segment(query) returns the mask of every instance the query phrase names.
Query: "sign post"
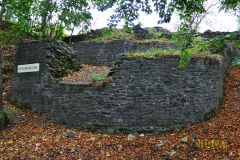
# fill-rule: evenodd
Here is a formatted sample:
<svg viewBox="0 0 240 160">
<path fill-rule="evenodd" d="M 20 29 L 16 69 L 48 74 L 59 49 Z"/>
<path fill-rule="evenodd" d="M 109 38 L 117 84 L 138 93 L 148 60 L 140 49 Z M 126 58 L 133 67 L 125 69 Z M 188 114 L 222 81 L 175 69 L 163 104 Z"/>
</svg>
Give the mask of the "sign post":
<svg viewBox="0 0 240 160">
<path fill-rule="evenodd" d="M 40 66 L 39 63 L 33 63 L 35 64 L 30 64 L 18 65 L 17 69 L 17 73 L 23 73 L 34 72 L 38 72 L 40 70 Z"/>
</svg>

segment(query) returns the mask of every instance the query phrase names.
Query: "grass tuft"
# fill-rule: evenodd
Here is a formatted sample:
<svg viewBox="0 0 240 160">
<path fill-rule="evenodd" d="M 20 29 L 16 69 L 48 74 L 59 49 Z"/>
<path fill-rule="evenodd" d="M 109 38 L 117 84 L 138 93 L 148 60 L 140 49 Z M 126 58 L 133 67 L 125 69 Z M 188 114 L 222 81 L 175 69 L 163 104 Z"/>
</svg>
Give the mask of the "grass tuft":
<svg viewBox="0 0 240 160">
<path fill-rule="evenodd" d="M 101 32 L 101 34 L 93 39 L 92 41 L 101 41 L 116 40 L 127 39 L 132 40 L 136 38 L 133 33 L 134 32 L 130 32 L 130 33 L 125 31 L 122 29 L 116 29 L 104 28 Z"/>
<path fill-rule="evenodd" d="M 149 50 L 145 52 L 137 52 L 131 53 L 130 52 L 129 57 L 136 58 L 142 58 L 140 57 L 147 58 L 160 58 L 164 56 L 178 56 L 180 55 L 180 51 L 175 49 L 168 49 L 154 48 L 156 49 Z M 199 51 L 193 48 L 187 49 L 192 53 L 192 57 L 205 57 L 217 60 L 218 61 L 220 61 L 222 57 L 221 55 L 217 54 L 211 54 L 210 52 L 204 51 Z"/>
</svg>

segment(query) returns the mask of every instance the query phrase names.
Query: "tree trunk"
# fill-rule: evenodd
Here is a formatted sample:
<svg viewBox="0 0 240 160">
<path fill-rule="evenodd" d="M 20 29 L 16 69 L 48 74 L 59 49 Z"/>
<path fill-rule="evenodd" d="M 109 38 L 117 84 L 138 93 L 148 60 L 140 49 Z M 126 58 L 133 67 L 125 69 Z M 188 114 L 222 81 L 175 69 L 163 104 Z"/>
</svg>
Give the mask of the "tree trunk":
<svg viewBox="0 0 240 160">
<path fill-rule="evenodd" d="M 73 27 L 71 31 L 70 40 L 69 38 L 69 43 L 73 42 L 72 41 L 72 38 L 75 27 Z"/>
<path fill-rule="evenodd" d="M 46 0 L 42 3 L 45 3 L 43 4 L 44 10 L 42 12 L 41 16 L 42 20 L 41 27 L 42 38 L 45 38 L 46 36 L 46 31 L 47 23 L 47 19 L 50 9 L 51 4 L 50 0 Z"/>
</svg>

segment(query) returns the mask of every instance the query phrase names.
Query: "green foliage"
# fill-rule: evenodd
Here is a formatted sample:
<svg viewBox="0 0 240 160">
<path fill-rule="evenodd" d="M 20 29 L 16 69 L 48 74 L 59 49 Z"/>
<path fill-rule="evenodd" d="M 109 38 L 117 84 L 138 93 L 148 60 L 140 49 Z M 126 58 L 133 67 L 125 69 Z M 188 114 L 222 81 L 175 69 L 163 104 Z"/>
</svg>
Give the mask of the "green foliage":
<svg viewBox="0 0 240 160">
<path fill-rule="evenodd" d="M 217 53 L 221 53 L 222 51 L 223 50 L 225 37 L 221 36 L 217 36 L 216 38 L 209 40 L 210 46 L 209 47 L 212 52 Z"/>
<path fill-rule="evenodd" d="M 209 54 L 213 54 L 215 53 L 220 54 L 224 46 L 224 38 L 221 36 L 219 36 L 214 39 L 208 40 L 202 40 L 202 38 L 200 37 L 196 37 L 194 38 L 192 44 L 191 42 L 191 47 L 187 49 L 193 53 L 203 54 L 204 55 Z"/>
<path fill-rule="evenodd" d="M 152 0 L 152 4 L 151 6 L 151 1 L 147 0 L 136 1 L 128 0 L 98 0 L 93 4 L 97 5 L 98 9 L 103 11 L 115 5 L 117 6 L 114 13 L 111 17 L 110 22 L 110 26 L 115 26 L 123 19 L 128 22 L 128 26 L 132 26 L 133 25 L 133 21 L 137 20 L 139 16 L 139 12 L 142 11 L 148 14 L 150 14 L 154 11 L 158 14 L 160 19 L 159 22 L 160 23 L 166 22 L 170 22 L 173 12 L 177 10 L 181 12 L 183 16 L 188 16 L 190 17 L 193 13 L 197 12 L 201 12 L 201 13 L 205 11 L 203 6 L 203 2 L 207 0 L 185 0 L 177 1 L 173 0 L 169 1 L 163 0 Z"/>
<path fill-rule="evenodd" d="M 18 41 L 19 41 L 20 38 L 23 34 L 24 33 L 18 30 L 17 29 L 14 24 L 10 26 L 10 28 L 2 30 L 0 30 L 0 48 L 2 49 L 6 49 L 10 46 L 14 44 Z"/>
<path fill-rule="evenodd" d="M 126 26 L 125 25 L 123 29 L 125 33 L 133 34 L 134 33 L 133 28 Z"/>
<path fill-rule="evenodd" d="M 203 41 L 201 37 L 195 37 L 195 31 L 193 31 L 189 33 L 187 29 L 183 27 L 182 27 L 179 32 L 176 33 L 172 35 L 172 40 L 178 43 L 179 44 L 180 52 L 180 57 L 179 68 L 182 69 L 186 66 L 187 62 L 191 59 L 192 56 L 197 55 L 210 55 L 213 53 L 220 53 L 224 45 L 224 38 L 220 36 L 212 40 L 207 40 Z M 218 59 L 219 59 L 219 56 L 214 56 Z"/>
<path fill-rule="evenodd" d="M 165 49 L 155 48 L 157 49 L 153 49 L 145 52 L 138 52 L 130 53 L 129 56 L 134 58 L 138 58 L 142 57 L 147 58 L 159 58 L 163 56 L 170 55 L 179 55 L 179 51 L 174 49 Z"/>
<path fill-rule="evenodd" d="M 6 107 L 5 111 L 8 116 L 17 115 L 15 114 L 19 113 L 19 110 L 16 106 L 12 105 L 10 105 Z"/>
<path fill-rule="evenodd" d="M 105 28 L 103 29 L 102 29 L 100 34 L 93 39 L 95 41 L 103 41 L 112 40 L 127 39 L 134 39 L 134 34 L 132 33 L 132 29 L 130 29 L 126 31 L 127 30 L 115 29 L 109 28 Z"/>
<path fill-rule="evenodd" d="M 227 11 L 232 11 L 237 14 L 239 14 L 240 12 L 240 0 L 220 0 L 221 4 L 222 4 L 221 9 L 223 9 Z"/>
<path fill-rule="evenodd" d="M 129 0 L 94 0 L 93 3 L 99 10 L 103 11 L 113 7 L 115 4 L 116 8 L 114 14 L 111 16 L 109 25 L 112 26 L 116 26 L 122 20 L 127 21 L 127 25 L 129 26 L 133 26 L 133 21 L 137 20 L 139 17 L 139 12 L 141 11 L 150 14 L 154 11 L 159 15 L 159 23 L 164 23 L 170 22 L 173 13 L 177 11 L 180 13 L 180 18 L 186 20 L 190 20 L 193 14 L 206 12 L 205 8 L 204 7 L 204 3 L 208 1 L 206 0 L 172 0 L 168 1 L 164 0 L 141 0 L 137 1 Z M 239 14 L 240 2 L 239 0 L 220 0 L 218 1 L 222 3 L 222 8 L 228 11 L 231 10 L 235 11 L 235 13 Z"/>
<path fill-rule="evenodd" d="M 103 83 L 103 79 L 99 74 L 93 73 L 91 77 L 92 79 L 93 84 L 94 83 L 99 83 L 97 82 Z"/>
<path fill-rule="evenodd" d="M 156 30 L 158 29 L 154 28 L 148 28 L 148 32 L 154 36 L 154 38 L 159 39 L 164 37 L 162 33 Z"/>
<path fill-rule="evenodd" d="M 167 49 L 155 48 L 150 50 L 149 50 L 145 52 L 137 52 L 131 53 L 130 52 L 129 57 L 136 58 L 160 58 L 166 56 L 180 56 L 180 59 L 179 68 L 180 68 L 183 69 L 187 63 L 187 61 L 182 61 L 181 63 L 181 54 L 179 50 L 173 49 Z M 190 48 L 186 49 L 186 52 L 191 55 L 186 59 L 188 60 L 193 57 L 207 57 L 215 60 L 219 60 L 221 59 L 221 55 L 217 54 L 210 54 L 209 50 L 207 48 L 208 44 L 202 44 L 202 45 L 197 42 L 193 42 L 196 43 L 198 43 L 197 44 L 193 46 Z M 183 65 L 182 68 L 180 66 L 181 65 Z"/>
<path fill-rule="evenodd" d="M 17 32 L 21 32 L 28 33 L 42 37 L 55 38 L 60 38 L 63 34 L 63 30 L 73 31 L 74 27 L 79 27 L 83 29 L 90 26 L 91 14 L 89 11 L 89 4 L 87 0 L 62 0 L 58 1 L 54 0 L 4 0 L 5 3 L 2 4 L 0 10 L 1 20 L 9 21 L 14 24 Z"/>
<path fill-rule="evenodd" d="M 6 106 L 5 105 L 4 110 L 5 116 L 7 116 L 7 118 L 10 122 L 14 122 L 16 119 L 16 118 L 18 115 L 20 111 L 19 107 L 11 104 L 10 104 Z"/>
<path fill-rule="evenodd" d="M 99 74 L 95 73 L 94 72 L 91 76 L 92 82 L 93 84 L 102 85 L 107 81 L 108 81 L 108 72 L 103 72 Z"/>
<path fill-rule="evenodd" d="M 240 65 L 240 56 L 236 56 L 233 60 L 232 62 L 232 66 Z"/>
<path fill-rule="evenodd" d="M 211 42 L 209 41 L 203 41 L 201 37 L 198 37 L 194 38 L 194 39 L 192 43 L 191 42 L 192 48 L 192 49 L 196 50 L 200 52 L 208 52 L 209 50 L 210 45 L 211 47 Z"/>
<path fill-rule="evenodd" d="M 224 39 L 230 41 L 233 45 L 235 47 L 240 49 L 240 40 L 239 36 L 240 38 L 240 33 L 234 32 L 236 33 L 232 33 L 225 36 Z"/>
<path fill-rule="evenodd" d="M 236 41 L 235 40 L 234 46 L 239 49 L 240 49 L 240 40 Z"/>
<path fill-rule="evenodd" d="M 0 119 L 3 118 L 4 114 L 4 112 L 1 106 L 0 109 Z"/>
<path fill-rule="evenodd" d="M 0 3 L 0 23 L 4 20 L 9 21 L 15 24 L 15 31 L 33 34 L 40 37 L 59 38 L 63 36 L 63 31 L 66 30 L 73 32 L 76 27 L 80 28 L 84 30 L 90 26 L 91 14 L 89 9 L 93 6 L 102 11 L 106 10 L 111 7 L 116 6 L 114 14 L 111 17 L 109 22 L 110 26 L 115 26 L 124 19 L 125 25 L 125 32 L 130 33 L 132 28 L 129 28 L 135 24 L 133 22 L 139 18 L 139 12 L 142 11 L 150 15 L 154 10 L 159 16 L 159 23 L 166 22 L 170 22 L 172 14 L 177 10 L 180 14 L 180 18 L 186 20 L 192 17 L 193 14 L 206 12 L 202 4 L 208 0 L 173 0 L 169 1 L 163 0 L 139 0 L 135 1 L 131 0 L 90 0 L 92 1 L 84 0 L 2 0 Z M 240 4 L 239 0 L 218 0 L 222 3 L 222 7 L 226 10 L 233 10 L 237 13 L 239 13 Z"/>
<path fill-rule="evenodd" d="M 104 28 L 99 30 L 92 34 L 90 33 L 86 33 L 86 40 L 97 41 L 102 41 L 115 40 L 119 40 L 126 39 L 135 41 L 141 43 L 147 43 L 156 42 L 169 41 L 169 38 L 165 36 L 160 32 L 159 32 L 154 28 L 148 28 L 148 32 L 153 36 L 153 39 L 139 39 L 139 38 L 135 36 L 133 29 L 133 28 L 128 27 L 130 28 L 117 29 L 113 28 Z"/>
<path fill-rule="evenodd" d="M 179 68 L 182 69 L 185 67 L 188 61 L 192 56 L 193 53 L 192 52 L 188 50 L 191 46 L 192 41 L 193 43 L 194 35 L 195 31 L 193 31 L 189 32 L 187 28 L 183 26 L 182 26 L 178 32 L 172 35 L 172 40 L 179 44 L 180 53 L 180 57 Z"/>
<path fill-rule="evenodd" d="M 3 72 L 11 71 L 14 67 L 14 64 L 12 62 L 5 60 L 3 61 L 2 62 L 2 66 Z"/>
</svg>

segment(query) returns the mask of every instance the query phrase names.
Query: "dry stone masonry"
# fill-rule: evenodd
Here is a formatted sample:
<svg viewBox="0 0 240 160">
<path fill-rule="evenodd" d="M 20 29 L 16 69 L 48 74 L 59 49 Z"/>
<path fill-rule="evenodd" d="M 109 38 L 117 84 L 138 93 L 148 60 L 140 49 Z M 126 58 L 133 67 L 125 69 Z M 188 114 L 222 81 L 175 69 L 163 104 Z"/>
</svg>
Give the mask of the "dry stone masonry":
<svg viewBox="0 0 240 160">
<path fill-rule="evenodd" d="M 3 110 L 2 94 L 3 88 L 3 79 L 2 64 L 2 53 L 0 48 L 0 130 L 4 129 L 7 125 L 7 118 Z"/>
<path fill-rule="evenodd" d="M 74 83 L 70 84 L 60 82 L 51 75 L 51 69 L 50 65 L 54 57 L 57 52 L 52 52 L 49 48 L 53 47 L 52 42 L 48 40 L 38 41 L 19 43 L 17 51 L 15 70 L 13 77 L 13 83 L 11 93 L 11 100 L 20 104 L 28 106 L 33 110 L 40 113 L 48 118 L 66 125 L 83 129 L 105 133 L 111 133 L 122 132 L 155 134 L 164 131 L 182 127 L 192 123 L 203 121 L 214 116 L 221 103 L 223 96 L 223 81 L 226 68 L 231 62 L 231 56 L 224 55 L 222 60 L 218 60 L 209 58 L 192 58 L 184 70 L 180 70 L 177 68 L 179 60 L 179 56 L 166 56 L 157 59 L 145 58 L 131 58 L 123 54 L 131 50 L 146 50 L 154 46 L 169 48 L 177 46 L 167 43 L 143 43 L 124 40 L 98 43 L 94 42 L 81 42 L 77 43 L 72 46 L 73 52 L 78 62 L 98 65 L 103 64 L 111 65 L 115 62 L 111 74 L 112 82 L 102 89 L 93 88 L 91 85 Z M 40 67 L 38 72 L 17 73 L 17 65 L 33 64 L 39 63 Z"/>
<path fill-rule="evenodd" d="M 105 65 L 112 66 L 113 62 L 120 57 L 121 57 L 122 54 L 127 53 L 131 51 L 145 51 L 150 49 L 156 47 L 167 49 L 172 48 L 177 48 L 177 46 L 173 43 L 167 42 L 149 41 L 151 42 L 146 41 L 142 41 L 118 40 L 114 40 L 116 41 L 98 42 L 92 42 L 82 41 L 74 43 L 73 48 L 73 49 L 76 53 L 77 58 L 80 63 L 82 64 L 87 63 L 85 64 L 101 65 Z"/>
</svg>

